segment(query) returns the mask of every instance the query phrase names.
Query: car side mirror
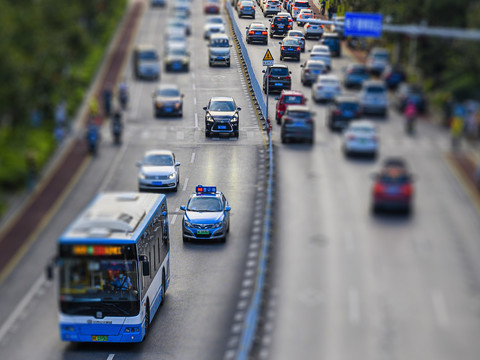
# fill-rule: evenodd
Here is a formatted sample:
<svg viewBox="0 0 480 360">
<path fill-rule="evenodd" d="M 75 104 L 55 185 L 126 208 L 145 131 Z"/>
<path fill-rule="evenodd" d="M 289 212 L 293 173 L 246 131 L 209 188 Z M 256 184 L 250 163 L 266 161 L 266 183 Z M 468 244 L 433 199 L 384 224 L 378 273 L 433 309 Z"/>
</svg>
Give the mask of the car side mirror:
<svg viewBox="0 0 480 360">
<path fill-rule="evenodd" d="M 263 70 L 262 69 L 262 73 L 265 73 L 267 71 Z"/>
<path fill-rule="evenodd" d="M 242 110 L 241 107 L 237 107 L 237 110 L 240 111 Z"/>
<path fill-rule="evenodd" d="M 279 42 L 280 45 L 282 45 L 282 42 Z"/>
<path fill-rule="evenodd" d="M 289 70 L 289 74 L 292 74 L 291 70 L 290 72 Z"/>
<path fill-rule="evenodd" d="M 225 209 L 225 211 L 230 211 L 231 209 L 230 205 L 229 207 L 228 205 Z"/>
<path fill-rule="evenodd" d="M 184 96 L 184 94 L 179 95 L 181 96 L 182 99 Z"/>
<path fill-rule="evenodd" d="M 141 161 L 137 161 L 136 164 L 137 167 L 139 167 L 143 164 L 142 163 Z"/>
<path fill-rule="evenodd" d="M 203 111 L 204 109 L 206 112 L 207 108 L 208 107 L 203 107 Z"/>
<path fill-rule="evenodd" d="M 176 162 L 175 165 L 175 167 L 177 167 L 181 165 L 181 163 L 180 162 Z"/>
<path fill-rule="evenodd" d="M 185 205 L 181 205 L 180 207 L 180 211 L 181 210 L 185 211 L 186 209 Z"/>
<path fill-rule="evenodd" d="M 248 28 L 250 27 L 245 27 L 246 30 L 250 29 Z"/>
</svg>

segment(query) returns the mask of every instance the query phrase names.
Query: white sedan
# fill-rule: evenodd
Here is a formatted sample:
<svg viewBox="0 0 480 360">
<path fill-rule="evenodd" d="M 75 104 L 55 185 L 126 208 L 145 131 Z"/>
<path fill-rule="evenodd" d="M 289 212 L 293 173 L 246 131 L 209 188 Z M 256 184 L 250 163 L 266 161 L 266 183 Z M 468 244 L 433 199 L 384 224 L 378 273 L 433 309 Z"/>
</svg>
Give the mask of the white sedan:
<svg viewBox="0 0 480 360">
<path fill-rule="evenodd" d="M 225 33 L 226 29 L 225 28 L 225 24 L 223 18 L 220 16 L 208 16 L 205 23 L 204 30 L 204 37 L 205 39 L 209 39 L 211 34 L 216 33 Z"/>
<path fill-rule="evenodd" d="M 326 45 L 315 45 L 309 50 L 310 54 L 310 59 L 320 60 L 324 61 L 329 71 L 331 68 L 331 53 L 329 47 Z"/>
<path fill-rule="evenodd" d="M 373 158 L 377 156 L 379 144 L 377 128 L 373 122 L 368 120 L 352 121 L 342 135 L 342 147 L 346 156 L 353 154 L 362 154 L 371 155 Z"/>
<path fill-rule="evenodd" d="M 313 100 L 317 102 L 323 101 L 327 101 L 334 100 L 335 96 L 340 95 L 341 91 L 341 87 L 339 78 L 335 75 L 319 75 L 315 81 L 312 86 L 312 96 Z"/>
<path fill-rule="evenodd" d="M 142 160 L 137 162 L 137 166 L 139 167 L 138 178 L 138 187 L 139 191 L 146 190 L 172 190 L 176 192 L 178 187 L 180 174 L 179 173 L 179 169 L 180 163 L 175 161 L 175 154 L 169 150 L 152 150 L 146 152 Z"/>
</svg>

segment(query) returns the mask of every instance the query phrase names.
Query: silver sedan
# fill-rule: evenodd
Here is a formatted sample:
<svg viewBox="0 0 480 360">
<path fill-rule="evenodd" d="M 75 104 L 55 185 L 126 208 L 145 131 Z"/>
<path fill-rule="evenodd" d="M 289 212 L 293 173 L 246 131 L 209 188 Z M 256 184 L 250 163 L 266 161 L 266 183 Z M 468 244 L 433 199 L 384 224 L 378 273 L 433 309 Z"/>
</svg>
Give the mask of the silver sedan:
<svg viewBox="0 0 480 360">
<path fill-rule="evenodd" d="M 138 177 L 138 185 L 139 191 L 148 190 L 158 190 L 165 189 L 172 190 L 176 192 L 178 187 L 180 174 L 179 169 L 180 163 L 176 162 L 174 152 L 167 150 L 152 150 L 146 152 L 142 160 L 136 163 L 139 168 Z"/>
</svg>

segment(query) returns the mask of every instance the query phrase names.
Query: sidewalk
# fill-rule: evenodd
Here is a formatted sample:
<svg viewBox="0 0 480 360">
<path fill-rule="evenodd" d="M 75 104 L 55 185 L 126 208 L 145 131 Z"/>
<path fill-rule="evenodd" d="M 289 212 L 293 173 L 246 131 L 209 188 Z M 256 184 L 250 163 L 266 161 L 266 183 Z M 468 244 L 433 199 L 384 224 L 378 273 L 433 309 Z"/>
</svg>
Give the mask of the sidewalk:
<svg viewBox="0 0 480 360">
<path fill-rule="evenodd" d="M 0 229 L 0 284 L 9 273 L 34 241 L 55 211 L 59 206 L 71 187 L 79 177 L 90 160 L 83 137 L 83 133 L 88 114 L 88 99 L 95 97 L 99 104 L 103 103 L 102 94 L 104 89 L 114 87 L 121 72 L 126 58 L 130 50 L 130 44 L 145 5 L 145 1 L 135 0 L 129 3 L 128 8 L 108 49 L 96 78 L 82 107 L 77 114 L 73 126 L 73 133 L 58 150 L 45 170 L 40 181 L 32 193 L 21 197 L 11 203 L 14 209 L 9 212 Z"/>
</svg>

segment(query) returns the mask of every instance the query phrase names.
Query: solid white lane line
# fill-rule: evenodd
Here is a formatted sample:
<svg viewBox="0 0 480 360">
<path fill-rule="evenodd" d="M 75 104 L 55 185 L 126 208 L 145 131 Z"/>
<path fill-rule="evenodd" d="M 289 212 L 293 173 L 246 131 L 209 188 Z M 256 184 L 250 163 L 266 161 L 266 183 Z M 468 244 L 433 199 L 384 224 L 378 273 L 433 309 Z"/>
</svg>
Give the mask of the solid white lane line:
<svg viewBox="0 0 480 360">
<path fill-rule="evenodd" d="M 186 178 L 184 184 L 182 191 L 186 191 L 186 189 L 188 185 L 189 178 Z"/>
<path fill-rule="evenodd" d="M 447 327 L 449 324 L 449 318 L 446 304 L 445 299 L 442 293 L 438 290 L 434 290 L 432 294 L 432 299 L 435 316 L 438 324 L 439 325 L 443 327 Z"/>
<path fill-rule="evenodd" d="M 17 321 L 17 320 L 20 315 L 31 301 L 40 288 L 45 282 L 45 278 L 43 273 L 36 281 L 27 293 L 23 298 L 15 309 L 3 324 L 0 330 L 0 343 L 4 337 L 7 333 Z"/>
<path fill-rule="evenodd" d="M 107 360 L 113 360 L 113 359 L 115 356 L 115 354 L 110 354 L 107 358 Z"/>
<path fill-rule="evenodd" d="M 194 163 L 195 159 L 195 155 L 196 157 L 195 152 L 193 152 L 191 157 L 191 161 L 189 162 Z"/>
<path fill-rule="evenodd" d="M 349 318 L 351 323 L 354 324 L 358 324 L 360 319 L 359 298 L 358 293 L 355 288 L 350 288 L 348 293 L 349 313 Z"/>
<path fill-rule="evenodd" d="M 194 101 L 195 106 L 197 103 L 197 99 L 195 96 L 194 99 L 193 98 Z"/>
<path fill-rule="evenodd" d="M 199 123 L 198 122 L 198 115 L 199 114 L 195 113 L 195 128 L 198 128 Z"/>
</svg>

